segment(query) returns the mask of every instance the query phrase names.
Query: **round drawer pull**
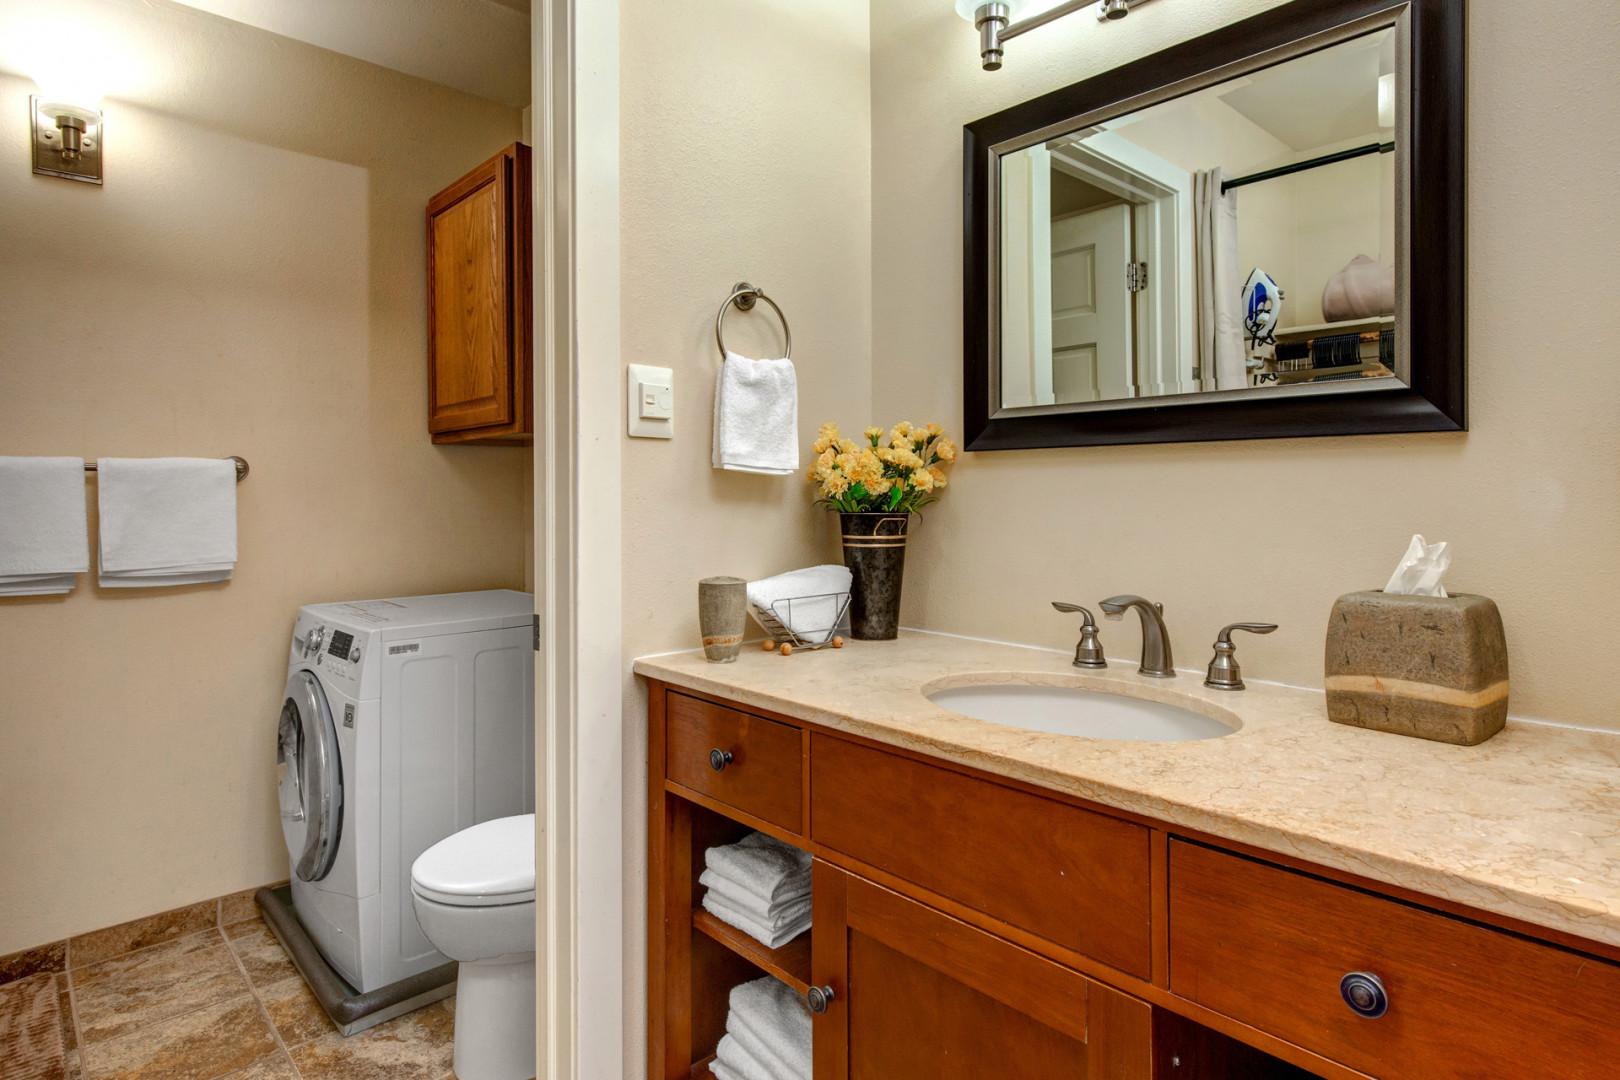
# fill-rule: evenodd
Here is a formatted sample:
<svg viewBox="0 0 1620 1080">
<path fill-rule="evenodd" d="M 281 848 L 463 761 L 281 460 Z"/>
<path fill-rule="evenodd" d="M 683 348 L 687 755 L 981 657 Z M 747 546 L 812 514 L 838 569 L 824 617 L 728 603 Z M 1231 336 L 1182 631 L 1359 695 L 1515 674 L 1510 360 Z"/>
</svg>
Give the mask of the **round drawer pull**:
<svg viewBox="0 0 1620 1080">
<path fill-rule="evenodd" d="M 806 995 L 808 1005 L 813 1014 L 823 1014 L 827 1012 L 830 1003 L 835 997 L 834 989 L 830 986 L 811 986 Z"/>
<path fill-rule="evenodd" d="M 723 771 L 734 759 L 733 752 L 716 748 L 709 752 L 709 763 L 712 770 L 718 773 Z"/>
<path fill-rule="evenodd" d="M 1375 1019 L 1384 1015 L 1388 1010 L 1389 1002 L 1387 991 L 1378 976 L 1369 972 L 1351 972 L 1342 977 L 1339 987 L 1342 998 L 1352 1011 L 1365 1018 Z"/>
</svg>

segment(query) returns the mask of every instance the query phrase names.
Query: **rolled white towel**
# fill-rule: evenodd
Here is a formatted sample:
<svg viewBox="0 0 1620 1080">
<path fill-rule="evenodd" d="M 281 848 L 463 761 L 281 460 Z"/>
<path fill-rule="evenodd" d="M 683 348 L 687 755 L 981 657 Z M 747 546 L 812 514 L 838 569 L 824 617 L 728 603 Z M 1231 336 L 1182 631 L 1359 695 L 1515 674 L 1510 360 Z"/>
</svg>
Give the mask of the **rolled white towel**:
<svg viewBox="0 0 1620 1080">
<path fill-rule="evenodd" d="M 848 567 L 837 564 L 824 564 L 781 574 L 749 583 L 747 589 L 748 603 L 762 610 L 773 613 L 797 635 L 820 637 L 833 631 L 842 605 L 841 597 L 851 591 L 852 576 Z"/>
</svg>

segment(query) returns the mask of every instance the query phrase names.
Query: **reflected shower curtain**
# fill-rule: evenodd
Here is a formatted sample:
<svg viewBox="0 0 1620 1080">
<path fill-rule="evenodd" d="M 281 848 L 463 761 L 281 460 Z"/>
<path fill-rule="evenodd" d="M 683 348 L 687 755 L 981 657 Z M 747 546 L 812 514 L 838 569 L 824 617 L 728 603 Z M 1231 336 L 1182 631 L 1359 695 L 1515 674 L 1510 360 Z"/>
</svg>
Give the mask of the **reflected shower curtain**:
<svg viewBox="0 0 1620 1080">
<path fill-rule="evenodd" d="M 1240 310 L 1242 286 L 1238 268 L 1236 199 L 1231 194 L 1222 192 L 1223 172 L 1219 167 L 1194 173 L 1194 193 L 1197 343 L 1201 390 L 1236 389 L 1249 386 Z"/>
</svg>

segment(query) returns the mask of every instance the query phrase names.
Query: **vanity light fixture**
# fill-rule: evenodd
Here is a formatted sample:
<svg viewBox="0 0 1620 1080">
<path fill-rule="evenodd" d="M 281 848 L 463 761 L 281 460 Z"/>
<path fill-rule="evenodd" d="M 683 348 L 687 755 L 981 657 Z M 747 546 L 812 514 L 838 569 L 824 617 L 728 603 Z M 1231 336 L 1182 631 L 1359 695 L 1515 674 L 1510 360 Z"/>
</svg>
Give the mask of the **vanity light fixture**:
<svg viewBox="0 0 1620 1080">
<path fill-rule="evenodd" d="M 36 95 L 29 98 L 32 121 L 32 157 L 33 173 L 100 185 L 102 181 L 103 117 L 99 110 L 55 101 L 48 101 Z"/>
<path fill-rule="evenodd" d="M 1149 0 L 989 0 L 955 0 L 956 12 L 979 30 L 981 59 L 984 70 L 995 71 L 1001 69 L 1005 42 L 1084 8 L 1096 7 L 1098 21 L 1118 21 Z"/>
</svg>

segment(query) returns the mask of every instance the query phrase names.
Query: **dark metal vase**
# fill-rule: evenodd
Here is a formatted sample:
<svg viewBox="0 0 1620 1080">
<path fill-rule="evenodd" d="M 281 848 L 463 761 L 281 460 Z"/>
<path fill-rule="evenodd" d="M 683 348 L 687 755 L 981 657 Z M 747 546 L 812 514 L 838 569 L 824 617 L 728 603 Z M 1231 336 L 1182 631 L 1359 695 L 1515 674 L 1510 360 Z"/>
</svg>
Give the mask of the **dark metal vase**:
<svg viewBox="0 0 1620 1080">
<path fill-rule="evenodd" d="M 852 572 L 851 634 L 857 640 L 891 640 L 897 637 L 909 515 L 905 513 L 840 513 L 844 563 Z"/>
</svg>

